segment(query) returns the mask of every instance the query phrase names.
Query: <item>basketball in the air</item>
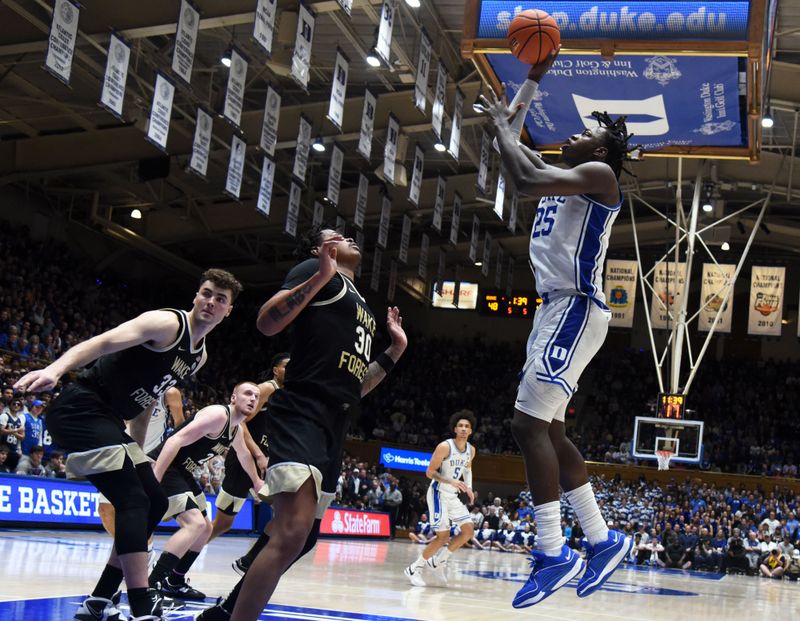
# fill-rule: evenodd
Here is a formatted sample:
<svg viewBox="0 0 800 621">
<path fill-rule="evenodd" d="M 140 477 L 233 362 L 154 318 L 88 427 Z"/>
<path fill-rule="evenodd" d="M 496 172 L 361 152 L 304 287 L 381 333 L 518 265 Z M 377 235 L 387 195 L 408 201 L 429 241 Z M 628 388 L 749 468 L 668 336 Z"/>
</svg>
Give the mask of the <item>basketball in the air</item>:
<svg viewBox="0 0 800 621">
<path fill-rule="evenodd" d="M 531 65 L 535 65 L 544 61 L 553 50 L 557 49 L 560 44 L 560 30 L 554 18 L 544 11 L 535 9 L 521 11 L 513 20 L 510 25 L 507 36 L 511 52 L 522 62 Z"/>
</svg>

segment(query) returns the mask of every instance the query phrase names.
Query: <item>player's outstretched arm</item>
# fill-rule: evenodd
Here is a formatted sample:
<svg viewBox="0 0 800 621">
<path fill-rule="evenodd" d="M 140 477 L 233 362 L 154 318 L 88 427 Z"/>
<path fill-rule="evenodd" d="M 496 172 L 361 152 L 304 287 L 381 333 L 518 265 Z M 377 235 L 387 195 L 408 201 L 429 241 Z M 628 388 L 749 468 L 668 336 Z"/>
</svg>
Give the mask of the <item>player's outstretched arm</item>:
<svg viewBox="0 0 800 621">
<path fill-rule="evenodd" d="M 403 354 L 408 343 L 406 334 L 402 327 L 402 318 L 398 307 L 388 307 L 387 312 L 387 327 L 392 343 L 386 351 L 378 355 L 374 361 L 369 364 L 368 371 L 362 384 L 361 396 L 363 397 L 376 387 L 388 374 Z"/>
<path fill-rule="evenodd" d="M 191 422 L 169 437 L 164 444 L 154 465 L 154 473 L 157 480 L 161 481 L 164 474 L 181 448 L 190 445 L 206 435 L 216 435 L 222 432 L 227 420 L 227 415 L 225 407 L 218 405 L 211 405 L 200 410 Z"/>
<path fill-rule="evenodd" d="M 65 372 L 85 366 L 102 356 L 145 343 L 150 343 L 157 347 L 166 346 L 175 339 L 179 326 L 179 320 L 174 312 L 158 310 L 146 312 L 110 330 L 78 344 L 71 348 L 58 359 L 43 369 L 32 371 L 18 380 L 13 387 L 19 390 L 33 392 L 52 389 Z"/>
</svg>

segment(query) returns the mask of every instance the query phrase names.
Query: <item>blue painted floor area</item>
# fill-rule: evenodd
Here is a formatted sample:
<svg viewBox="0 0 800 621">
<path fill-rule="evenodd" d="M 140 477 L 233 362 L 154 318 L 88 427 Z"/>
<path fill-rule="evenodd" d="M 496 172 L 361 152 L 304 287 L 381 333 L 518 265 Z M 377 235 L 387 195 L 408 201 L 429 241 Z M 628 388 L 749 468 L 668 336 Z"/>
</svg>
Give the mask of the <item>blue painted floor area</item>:
<svg viewBox="0 0 800 621">
<path fill-rule="evenodd" d="M 81 596 L 69 597 L 45 598 L 0 603 L 0 621 L 73 621 L 74 615 L 82 600 Z M 416 621 L 414 619 L 357 613 L 334 610 L 278 605 L 269 605 L 259 618 L 260 621 L 318 621 L 332 620 L 343 621 Z M 172 611 L 164 613 L 164 619 L 170 621 L 193 621 L 199 613 L 214 602 L 187 602 L 186 607 L 177 611 Z M 123 594 L 123 602 L 120 608 L 127 618 L 130 612 Z"/>
</svg>

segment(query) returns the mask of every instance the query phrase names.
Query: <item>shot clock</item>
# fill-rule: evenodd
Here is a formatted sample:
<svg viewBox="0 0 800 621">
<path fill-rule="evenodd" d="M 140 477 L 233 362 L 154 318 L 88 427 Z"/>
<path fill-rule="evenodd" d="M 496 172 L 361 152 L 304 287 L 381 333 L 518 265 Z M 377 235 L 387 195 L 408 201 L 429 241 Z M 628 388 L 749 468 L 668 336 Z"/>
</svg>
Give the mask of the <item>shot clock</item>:
<svg viewBox="0 0 800 621">
<path fill-rule="evenodd" d="M 478 308 L 480 312 L 485 315 L 503 317 L 513 317 L 532 318 L 535 311 L 542 302 L 535 292 L 516 292 L 509 296 L 503 292 L 496 290 L 489 290 L 481 292 Z"/>
</svg>

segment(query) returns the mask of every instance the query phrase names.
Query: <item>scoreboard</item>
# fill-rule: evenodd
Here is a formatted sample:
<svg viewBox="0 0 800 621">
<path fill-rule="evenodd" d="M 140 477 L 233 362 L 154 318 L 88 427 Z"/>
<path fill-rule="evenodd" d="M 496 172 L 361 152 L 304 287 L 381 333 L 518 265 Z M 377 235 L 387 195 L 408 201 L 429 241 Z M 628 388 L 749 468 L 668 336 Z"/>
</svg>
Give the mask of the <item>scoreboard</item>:
<svg viewBox="0 0 800 621">
<path fill-rule="evenodd" d="M 478 310 L 485 315 L 503 317 L 509 317 L 532 318 L 535 311 L 542 302 L 535 292 L 515 292 L 509 296 L 498 290 L 488 290 L 482 292 L 479 298 Z"/>
</svg>

